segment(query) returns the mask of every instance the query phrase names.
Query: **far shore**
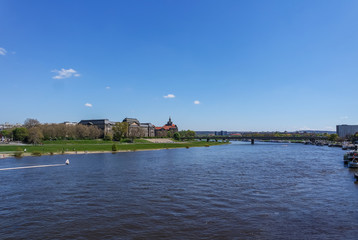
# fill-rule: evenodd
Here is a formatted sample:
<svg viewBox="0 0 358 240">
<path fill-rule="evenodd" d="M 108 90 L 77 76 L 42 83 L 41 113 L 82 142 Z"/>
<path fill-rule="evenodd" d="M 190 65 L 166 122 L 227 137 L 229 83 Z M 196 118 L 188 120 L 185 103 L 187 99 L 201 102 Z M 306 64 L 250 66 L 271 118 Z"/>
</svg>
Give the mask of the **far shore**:
<svg viewBox="0 0 358 240">
<path fill-rule="evenodd" d="M 2 149 L 6 151 L 1 152 L 2 148 L 0 148 L 0 159 L 11 158 L 16 158 L 14 153 L 21 153 L 21 156 L 17 158 L 33 156 L 39 156 L 62 155 L 90 154 L 101 153 L 118 153 L 127 152 L 146 151 L 150 151 L 172 149 L 180 148 L 203 147 L 207 147 L 220 145 L 229 143 L 213 142 L 176 142 L 165 140 L 167 141 L 160 141 L 158 142 L 154 141 L 150 143 L 144 144 L 138 144 L 136 143 L 132 144 L 118 145 L 118 147 L 123 149 L 118 149 L 115 151 L 106 150 L 110 147 L 107 145 L 105 150 L 79 150 L 69 151 L 66 149 L 68 151 L 52 151 L 46 148 L 46 144 L 43 146 L 35 146 L 27 145 L 21 146 L 27 149 L 27 151 L 22 151 L 7 149 Z M 86 149 L 86 147 L 91 148 L 84 144 L 77 144 L 77 145 L 66 146 L 66 148 L 71 148 L 75 146 L 75 148 L 82 148 Z M 39 150 L 43 147 L 42 151 Z M 59 147 L 61 147 L 59 143 Z"/>
</svg>

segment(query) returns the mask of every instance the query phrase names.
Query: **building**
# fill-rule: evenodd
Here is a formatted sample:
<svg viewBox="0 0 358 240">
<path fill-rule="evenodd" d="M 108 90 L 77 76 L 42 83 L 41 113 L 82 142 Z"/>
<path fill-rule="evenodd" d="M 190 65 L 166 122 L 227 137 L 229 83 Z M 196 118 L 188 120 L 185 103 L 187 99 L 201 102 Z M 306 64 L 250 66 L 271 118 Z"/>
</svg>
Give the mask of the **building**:
<svg viewBox="0 0 358 240">
<path fill-rule="evenodd" d="M 169 121 L 164 126 L 160 127 L 155 127 L 155 136 L 158 137 L 167 137 L 169 132 L 173 134 L 173 133 L 178 132 L 178 128 L 177 125 L 173 124 L 170 117 L 169 116 Z"/>
<path fill-rule="evenodd" d="M 13 124 L 11 124 L 7 122 L 6 122 L 2 124 L 0 124 L 0 130 L 10 129 L 20 127 L 24 126 L 23 125 L 19 123 Z"/>
<path fill-rule="evenodd" d="M 114 124 L 115 123 L 110 121 L 107 119 L 96 119 L 94 120 L 82 120 L 77 124 L 80 124 L 90 126 L 95 126 L 99 128 L 102 132 L 102 136 L 100 137 L 104 137 L 106 135 L 111 133 L 112 132 L 112 128 Z"/>
<path fill-rule="evenodd" d="M 140 123 L 138 119 L 134 118 L 126 118 L 122 121 L 128 123 L 128 137 L 155 137 L 155 127 L 153 124 L 149 123 Z"/>
<path fill-rule="evenodd" d="M 222 131 L 215 131 L 215 135 L 218 136 L 224 136 L 228 135 L 228 132 L 226 131 L 220 130 Z"/>
<path fill-rule="evenodd" d="M 141 123 L 140 125 L 142 137 L 155 137 L 155 126 L 153 124 L 149 123 Z"/>
<path fill-rule="evenodd" d="M 343 124 L 345 125 L 337 125 L 336 127 L 336 131 L 339 137 L 344 138 L 351 136 L 358 132 L 358 125 L 347 125 Z"/>
<path fill-rule="evenodd" d="M 72 122 L 66 121 L 65 120 L 64 125 L 69 126 L 73 126 L 79 124 L 76 122 Z"/>
</svg>

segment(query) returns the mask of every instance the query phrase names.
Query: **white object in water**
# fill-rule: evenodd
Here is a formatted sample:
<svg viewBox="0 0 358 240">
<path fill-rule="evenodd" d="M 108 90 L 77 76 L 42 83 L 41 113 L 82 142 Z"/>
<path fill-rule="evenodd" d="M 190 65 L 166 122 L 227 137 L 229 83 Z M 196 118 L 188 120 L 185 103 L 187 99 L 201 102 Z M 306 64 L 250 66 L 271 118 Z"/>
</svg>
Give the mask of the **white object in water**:
<svg viewBox="0 0 358 240">
<path fill-rule="evenodd" d="M 70 161 L 69 163 L 69 159 L 67 159 L 65 163 L 67 165 L 69 165 Z"/>
</svg>

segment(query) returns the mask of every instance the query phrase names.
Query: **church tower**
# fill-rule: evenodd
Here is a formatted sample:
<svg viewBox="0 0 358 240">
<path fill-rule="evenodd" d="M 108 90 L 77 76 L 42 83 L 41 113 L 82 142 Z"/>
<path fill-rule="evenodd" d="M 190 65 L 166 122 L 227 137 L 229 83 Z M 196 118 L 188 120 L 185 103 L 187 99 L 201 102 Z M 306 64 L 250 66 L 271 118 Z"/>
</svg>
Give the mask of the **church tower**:
<svg viewBox="0 0 358 240">
<path fill-rule="evenodd" d="M 168 126 L 172 126 L 173 124 L 171 120 L 171 117 L 169 117 L 169 120 L 166 125 Z"/>
</svg>

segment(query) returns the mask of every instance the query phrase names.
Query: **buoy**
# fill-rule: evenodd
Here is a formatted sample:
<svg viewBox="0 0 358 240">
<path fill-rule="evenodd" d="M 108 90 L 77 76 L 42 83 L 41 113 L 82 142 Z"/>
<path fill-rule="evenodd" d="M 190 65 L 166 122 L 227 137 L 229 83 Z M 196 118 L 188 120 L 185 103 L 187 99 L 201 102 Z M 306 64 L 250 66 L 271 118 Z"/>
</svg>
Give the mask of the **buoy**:
<svg viewBox="0 0 358 240">
<path fill-rule="evenodd" d="M 69 163 L 69 159 L 67 159 L 65 163 L 67 165 L 69 165 L 70 161 Z"/>
</svg>

